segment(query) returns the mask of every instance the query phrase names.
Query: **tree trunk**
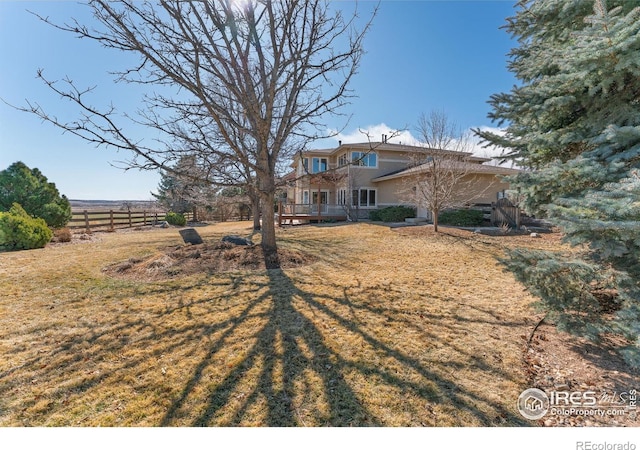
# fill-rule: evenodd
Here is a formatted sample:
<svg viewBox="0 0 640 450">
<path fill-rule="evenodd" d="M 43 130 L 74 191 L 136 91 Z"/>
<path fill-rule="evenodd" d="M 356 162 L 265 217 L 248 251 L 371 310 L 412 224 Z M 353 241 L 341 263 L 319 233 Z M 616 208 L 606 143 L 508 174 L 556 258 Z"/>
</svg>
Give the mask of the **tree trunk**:
<svg viewBox="0 0 640 450">
<path fill-rule="evenodd" d="M 258 196 L 254 197 L 251 197 L 251 206 L 253 218 L 253 231 L 257 231 L 261 230 L 261 226 L 260 217 L 261 215 L 260 200 Z"/>
<path fill-rule="evenodd" d="M 434 228 L 434 232 L 438 232 L 438 212 L 440 211 L 435 210 L 433 212 L 432 210 Z"/>
<path fill-rule="evenodd" d="M 262 241 L 261 245 L 265 260 L 265 265 L 267 269 L 275 269 L 280 268 L 280 263 L 277 249 L 275 231 L 275 221 L 274 202 L 275 196 L 274 191 L 261 195 L 264 207 L 262 213 Z"/>
</svg>

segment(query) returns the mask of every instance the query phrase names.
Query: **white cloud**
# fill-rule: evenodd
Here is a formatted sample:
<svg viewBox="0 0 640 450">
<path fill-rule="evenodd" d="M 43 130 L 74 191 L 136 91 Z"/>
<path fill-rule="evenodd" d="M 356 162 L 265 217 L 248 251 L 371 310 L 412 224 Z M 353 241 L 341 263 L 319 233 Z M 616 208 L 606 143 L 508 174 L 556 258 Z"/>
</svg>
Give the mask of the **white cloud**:
<svg viewBox="0 0 640 450">
<path fill-rule="evenodd" d="M 470 144 L 471 148 L 467 151 L 471 152 L 475 155 L 481 157 L 490 158 L 493 160 L 491 164 L 498 165 L 500 159 L 503 155 L 504 149 L 493 146 L 490 146 L 485 148 L 477 135 L 471 133 Z M 472 127 L 478 129 L 481 131 L 488 131 L 501 136 L 505 135 L 505 130 L 501 128 L 485 126 L 478 127 Z M 510 161 L 501 165 L 511 166 Z M 469 132 L 471 132 L 470 128 Z"/>
<path fill-rule="evenodd" d="M 384 133 L 389 137 L 388 142 L 393 143 L 411 145 L 420 145 L 420 140 L 413 136 L 409 130 L 397 130 L 388 126 L 384 123 L 381 123 L 347 131 L 344 131 L 327 140 L 329 147 L 333 146 L 337 146 L 339 141 L 343 143 L 358 143 L 367 142 L 367 134 L 372 142 L 380 142 Z M 478 137 L 472 132 L 470 127 L 467 131 L 470 141 L 468 151 L 479 157 L 491 158 L 493 160 L 489 164 L 498 165 L 503 149 L 492 146 L 485 148 Z M 505 131 L 501 128 L 485 126 L 473 127 L 483 131 L 489 131 L 499 135 L 504 135 Z M 336 130 L 332 130 L 331 134 L 335 134 Z M 510 166 L 511 162 L 504 165 Z"/>
<path fill-rule="evenodd" d="M 388 143 L 393 143 L 411 145 L 419 145 L 419 141 L 413 136 L 409 130 L 397 130 L 382 123 L 374 125 L 371 125 L 346 132 L 338 133 L 332 140 L 337 143 L 339 140 L 343 143 L 358 143 L 367 142 L 368 138 L 373 142 L 381 142 L 383 134 L 388 135 Z"/>
</svg>

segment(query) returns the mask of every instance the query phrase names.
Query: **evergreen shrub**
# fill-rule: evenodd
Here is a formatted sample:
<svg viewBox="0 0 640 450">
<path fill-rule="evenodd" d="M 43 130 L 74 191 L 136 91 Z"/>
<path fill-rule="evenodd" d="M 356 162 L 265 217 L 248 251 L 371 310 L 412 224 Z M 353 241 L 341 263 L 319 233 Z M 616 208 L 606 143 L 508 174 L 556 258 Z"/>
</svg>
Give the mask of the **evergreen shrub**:
<svg viewBox="0 0 640 450">
<path fill-rule="evenodd" d="M 416 212 L 415 208 L 404 206 L 391 206 L 385 208 L 374 210 L 369 213 L 369 217 L 371 221 L 394 222 L 402 222 L 407 218 L 411 218 L 416 217 Z"/>
<path fill-rule="evenodd" d="M 185 226 L 186 224 L 186 219 L 184 215 L 183 214 L 170 211 L 166 214 L 165 219 L 169 224 L 179 226 Z"/>
<path fill-rule="evenodd" d="M 40 248 L 44 247 L 52 238 L 53 233 L 46 223 L 44 219 L 31 217 L 19 204 L 14 203 L 8 212 L 0 212 L 0 249 L 7 250 L 22 250 Z"/>
<path fill-rule="evenodd" d="M 457 210 L 448 210 L 439 214 L 438 219 L 439 223 L 449 225 L 470 227 L 482 225 L 484 220 L 482 211 L 469 209 L 459 209 Z"/>
</svg>

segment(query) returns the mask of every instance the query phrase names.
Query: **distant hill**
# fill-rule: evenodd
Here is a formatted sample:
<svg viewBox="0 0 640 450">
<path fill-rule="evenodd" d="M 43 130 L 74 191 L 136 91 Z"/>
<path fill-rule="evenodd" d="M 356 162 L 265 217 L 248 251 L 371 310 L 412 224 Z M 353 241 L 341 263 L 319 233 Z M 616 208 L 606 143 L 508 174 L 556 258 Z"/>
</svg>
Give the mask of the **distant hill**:
<svg viewBox="0 0 640 450">
<path fill-rule="evenodd" d="M 155 201 L 133 200 L 78 200 L 70 199 L 69 201 L 73 210 L 114 210 L 114 211 L 131 209 L 132 210 L 146 210 L 150 211 L 156 209 L 161 209 Z"/>
</svg>

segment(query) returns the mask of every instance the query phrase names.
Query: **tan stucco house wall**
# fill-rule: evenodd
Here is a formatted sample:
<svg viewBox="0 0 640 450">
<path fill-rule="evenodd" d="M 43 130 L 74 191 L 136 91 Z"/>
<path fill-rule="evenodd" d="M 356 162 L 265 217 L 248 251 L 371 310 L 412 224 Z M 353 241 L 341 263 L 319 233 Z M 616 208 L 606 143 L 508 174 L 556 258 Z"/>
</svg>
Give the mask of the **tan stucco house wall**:
<svg viewBox="0 0 640 450">
<path fill-rule="evenodd" d="M 353 215 L 355 210 L 359 218 L 367 218 L 370 210 L 389 206 L 402 205 L 417 206 L 406 191 L 411 188 L 412 178 L 416 171 L 415 156 L 425 148 L 384 142 L 370 143 L 342 144 L 335 148 L 329 149 L 310 150 L 297 154 L 290 166 L 294 169 L 288 176 L 291 181 L 286 190 L 287 204 L 314 204 L 320 202 L 329 210 L 343 209 Z M 520 172 L 516 169 L 487 165 L 490 159 L 477 157 L 467 153 L 464 160 L 469 164 L 468 177 L 473 178 L 473 186 L 474 192 L 469 203 L 474 204 L 492 204 L 510 187 L 502 178 Z M 444 158 L 454 154 L 448 151 L 434 151 Z M 428 217 L 427 212 L 418 207 L 418 216 Z"/>
</svg>

